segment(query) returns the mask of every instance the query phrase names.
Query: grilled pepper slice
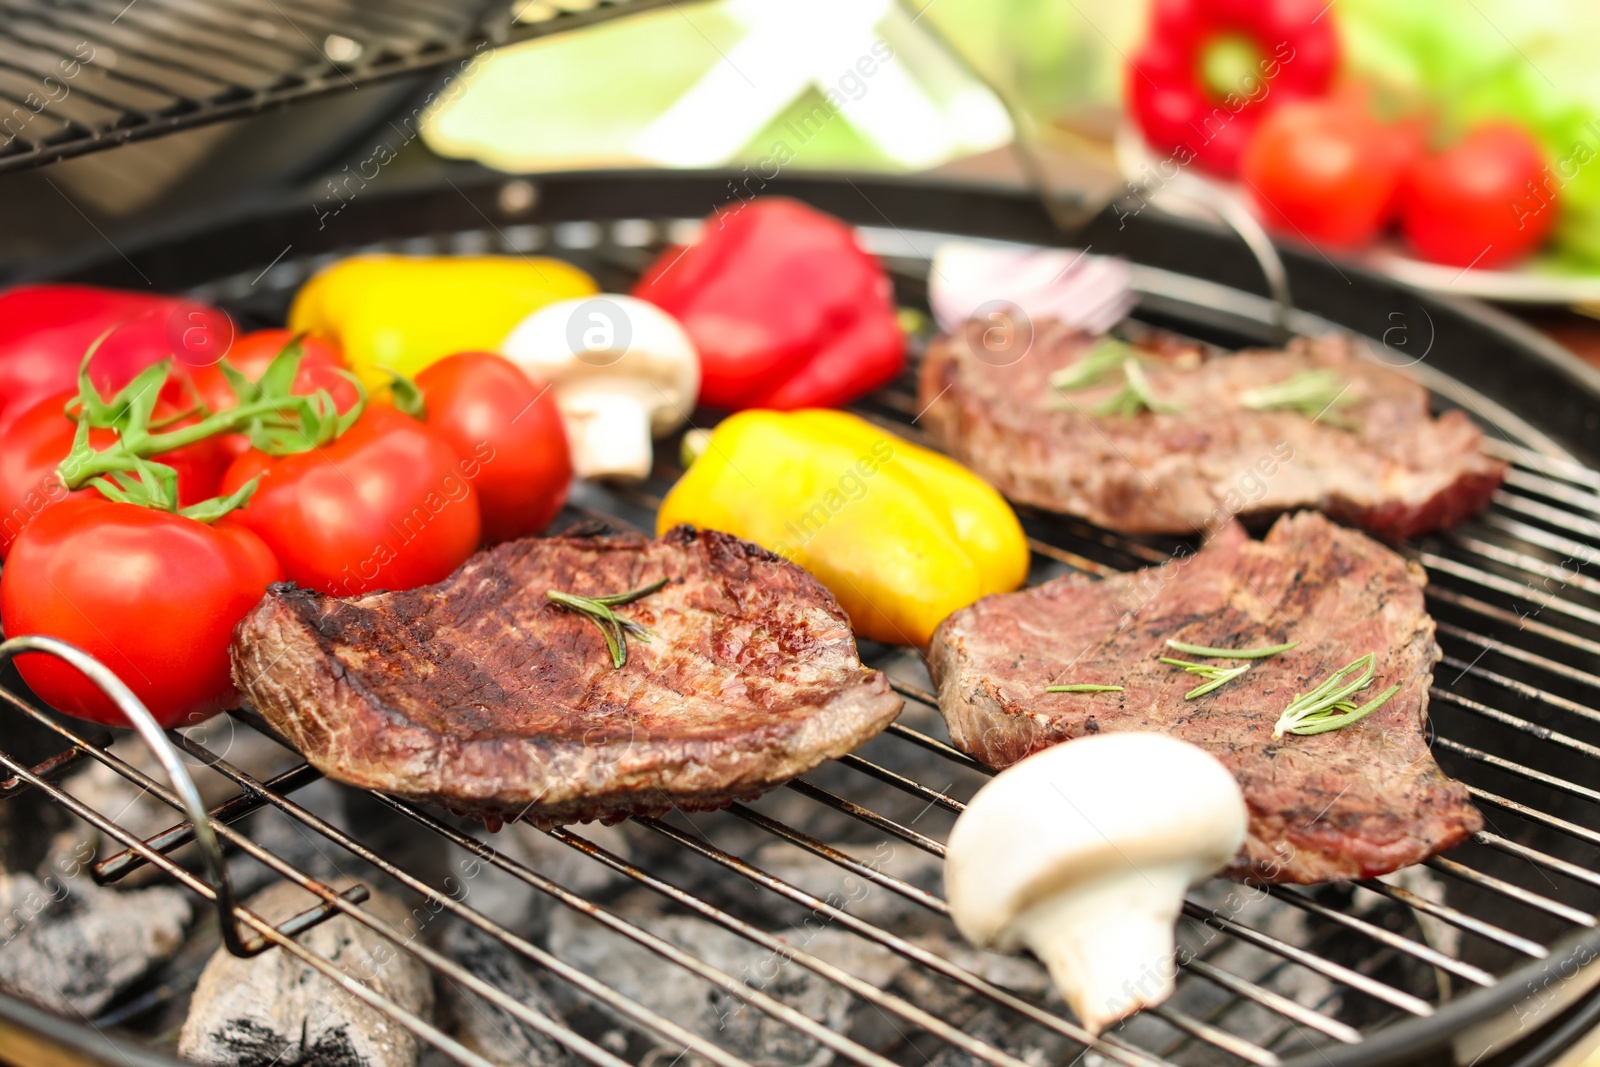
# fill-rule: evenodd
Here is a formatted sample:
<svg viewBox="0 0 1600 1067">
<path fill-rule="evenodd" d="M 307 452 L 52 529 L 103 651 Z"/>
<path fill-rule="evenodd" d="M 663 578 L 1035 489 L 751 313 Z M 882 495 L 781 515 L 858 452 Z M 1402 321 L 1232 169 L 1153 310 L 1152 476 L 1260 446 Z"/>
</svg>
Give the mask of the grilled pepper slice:
<svg viewBox="0 0 1600 1067">
<path fill-rule="evenodd" d="M 685 249 L 669 248 L 643 275 L 632 294 L 659 306 L 679 320 L 696 346 L 702 364 L 701 403 L 735 410 L 756 407 L 788 410 L 841 405 L 892 380 L 904 365 L 905 340 L 898 324 L 889 280 L 876 259 L 858 246 L 854 229 L 839 220 L 788 198 L 771 197 L 731 206 L 707 219 L 700 239 Z"/>
<path fill-rule="evenodd" d="M 658 514 L 659 531 L 684 523 L 743 536 L 804 567 L 833 592 L 860 636 L 895 644 L 926 646 L 936 626 L 950 613 L 992 593 L 1014 590 L 1026 579 L 1030 552 L 1017 518 L 998 492 L 953 460 L 917 446 L 845 412 L 808 409 L 790 413 L 756 410 L 733 415 L 716 427 L 705 450 L 668 494 Z"/>
<path fill-rule="evenodd" d="M 410 377 L 439 359 L 461 351 L 496 351 L 513 328 L 531 312 L 558 301 L 599 292 L 595 281 L 585 272 L 558 259 L 505 256 L 413 257 L 380 254 L 354 256 L 333 264 L 312 277 L 297 294 L 290 311 L 288 327 L 295 332 L 308 332 L 338 343 L 352 369 L 372 389 L 392 381 L 389 369 Z"/>
</svg>

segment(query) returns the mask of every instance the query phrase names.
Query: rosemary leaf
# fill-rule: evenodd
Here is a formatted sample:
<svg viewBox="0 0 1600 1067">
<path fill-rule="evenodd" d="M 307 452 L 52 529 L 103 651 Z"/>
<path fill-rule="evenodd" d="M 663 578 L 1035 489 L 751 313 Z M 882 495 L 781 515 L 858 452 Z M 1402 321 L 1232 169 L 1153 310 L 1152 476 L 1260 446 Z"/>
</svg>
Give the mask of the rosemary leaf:
<svg viewBox="0 0 1600 1067">
<path fill-rule="evenodd" d="M 610 606 L 630 603 L 659 590 L 667 584 L 670 579 L 664 578 L 654 583 L 622 593 L 598 597 L 585 597 L 556 590 L 548 590 L 546 596 L 549 601 L 588 616 L 600 630 L 608 648 L 614 668 L 621 669 L 627 662 L 626 636 L 631 635 L 642 641 L 649 641 L 654 635 L 653 631 L 612 611 Z"/>
<path fill-rule="evenodd" d="M 1224 668 L 1168 657 L 1160 657 L 1160 662 L 1181 667 L 1188 672 L 1203 677 L 1209 680 L 1185 695 L 1185 699 L 1193 699 L 1211 692 L 1244 674 L 1253 665 L 1248 663 L 1235 668 Z"/>
<path fill-rule="evenodd" d="M 1045 692 L 1050 693 L 1108 692 L 1123 692 L 1125 687 L 1114 685 L 1079 684 L 1069 684 L 1070 685 L 1047 686 Z"/>
<path fill-rule="evenodd" d="M 665 577 L 657 581 L 627 592 L 601 597 L 589 598 L 597 603 L 605 605 L 620 605 L 633 602 L 657 591 L 664 587 L 670 581 Z"/>
<path fill-rule="evenodd" d="M 1354 424 L 1338 413 L 1337 409 L 1355 402 L 1345 395 L 1349 387 L 1338 374 L 1327 369 L 1301 371 L 1281 382 L 1245 391 L 1238 396 L 1243 407 L 1258 411 L 1293 410 L 1310 419 L 1325 421 L 1344 428 L 1353 428 Z"/>
<path fill-rule="evenodd" d="M 1368 714 L 1394 694 L 1389 692 L 1366 706 L 1357 707 L 1348 698 L 1370 685 L 1375 671 L 1375 653 L 1368 653 L 1335 672 L 1310 692 L 1295 697 L 1281 715 L 1274 727 L 1273 738 L 1281 738 L 1285 732 L 1304 734 L 1326 732 L 1354 722 Z M 1359 672 L 1354 681 L 1347 680 Z"/>
<path fill-rule="evenodd" d="M 1110 337 L 1103 337 L 1079 360 L 1067 367 L 1052 373 L 1049 379 L 1051 385 L 1058 390 L 1065 392 L 1081 390 L 1097 384 L 1108 374 L 1116 369 L 1133 356 L 1133 351 L 1126 343 Z"/>
<path fill-rule="evenodd" d="M 1129 358 L 1123 364 L 1125 380 L 1121 389 L 1093 410 L 1094 415 L 1117 414 L 1131 419 L 1146 410 L 1155 413 L 1175 413 L 1182 410 L 1181 406 L 1162 401 L 1154 396 L 1147 378 L 1135 359 Z"/>
<path fill-rule="evenodd" d="M 1298 641 L 1289 643 L 1252 649 L 1226 649 L 1218 647 L 1196 645 L 1169 639 L 1165 642 L 1167 646 L 1177 651 L 1193 655 L 1232 659 L 1258 659 L 1267 658 L 1291 650 L 1299 645 Z"/>
<path fill-rule="evenodd" d="M 1360 720 L 1379 708 L 1401 689 L 1399 684 L 1392 686 L 1366 705 L 1357 706 L 1348 701 L 1340 702 L 1339 708 L 1344 709 L 1342 714 L 1313 720 L 1311 724 L 1292 728 L 1289 732 L 1300 735 L 1313 735 L 1336 730 Z"/>
</svg>

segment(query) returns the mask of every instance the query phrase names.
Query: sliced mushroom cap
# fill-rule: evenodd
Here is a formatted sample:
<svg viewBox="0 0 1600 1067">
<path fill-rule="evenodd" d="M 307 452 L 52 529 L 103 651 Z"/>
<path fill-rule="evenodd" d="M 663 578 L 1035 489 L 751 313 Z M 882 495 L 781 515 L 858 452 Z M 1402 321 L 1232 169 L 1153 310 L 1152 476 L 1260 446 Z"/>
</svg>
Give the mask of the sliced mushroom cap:
<svg viewBox="0 0 1600 1067">
<path fill-rule="evenodd" d="M 949 836 L 945 876 L 952 916 L 964 936 L 981 947 L 1010 952 L 1027 947 L 1046 964 L 1059 990 L 1091 1032 L 1171 994 L 1175 964 L 1174 927 L 1187 886 L 1225 866 L 1243 844 L 1248 815 L 1238 783 L 1219 761 L 1194 745 L 1162 734 L 1124 733 L 1085 738 L 1043 750 L 1002 772 L 973 798 Z"/>
</svg>

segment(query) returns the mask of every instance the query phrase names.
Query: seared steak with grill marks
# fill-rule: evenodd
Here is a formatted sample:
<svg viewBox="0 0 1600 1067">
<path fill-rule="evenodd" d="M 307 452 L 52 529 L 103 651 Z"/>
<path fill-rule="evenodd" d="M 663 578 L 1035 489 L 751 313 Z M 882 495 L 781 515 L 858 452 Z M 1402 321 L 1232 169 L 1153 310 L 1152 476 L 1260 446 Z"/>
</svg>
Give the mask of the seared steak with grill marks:
<svg viewBox="0 0 1600 1067">
<path fill-rule="evenodd" d="M 848 620 L 830 593 L 810 575 L 757 546 L 722 533 L 680 527 L 653 541 L 634 535 L 522 539 L 475 555 L 445 582 L 413 590 L 338 599 L 284 585 L 274 586 L 236 630 L 232 652 L 235 683 L 259 712 L 321 771 L 345 783 L 439 804 L 497 826 L 522 817 L 543 825 L 714 807 L 756 794 L 864 743 L 894 719 L 902 705 L 882 674 L 860 665 Z M 592 619 L 546 601 L 551 588 L 594 598 L 638 588 L 661 578 L 671 579 L 663 589 L 615 610 L 656 633 L 649 642 L 628 638 L 626 666 L 617 670 Z"/>
<path fill-rule="evenodd" d="M 1098 580 L 1075 574 L 1021 592 L 989 596 L 947 618 L 932 639 L 929 656 L 942 710 L 956 745 L 998 769 L 1052 744 L 1103 731 L 1161 731 L 1196 744 L 1220 759 L 1238 779 L 1250 812 L 1250 836 L 1228 873 L 1249 881 L 1306 883 L 1377 876 L 1423 860 L 1464 840 L 1483 825 L 1463 786 L 1446 776 L 1429 753 L 1424 726 L 1433 664 L 1440 658 L 1418 568 L 1358 532 L 1342 529 L 1314 512 L 1280 518 L 1263 541 L 1251 541 L 1233 524 L 1195 555 L 1150 569 Z M 1395 683 L 1401 691 L 1364 719 L 1329 733 L 1272 739 L 1273 726 L 1290 701 L 1368 651 L 1377 654 L 1374 681 L 1356 700 L 1365 702 Z M 1257 662 L 1243 676 L 1200 698 L 1184 699 L 1204 679 L 1158 660 L 1162 655 L 1231 667 L 1245 661 L 1211 660 L 1170 650 L 1165 640 L 1241 650 L 1299 640 L 1298 648 Z M 1045 693 L 1047 685 L 1118 684 L 1123 692 Z"/>
<path fill-rule="evenodd" d="M 924 361 L 918 386 L 924 421 L 944 448 L 1016 501 L 1072 514 L 1121 532 L 1178 534 L 1217 529 L 1235 514 L 1266 516 L 1309 506 L 1386 538 L 1402 539 L 1451 526 L 1482 510 L 1504 477 L 1505 465 L 1480 452 L 1481 431 L 1460 411 L 1430 417 L 1426 389 L 1398 372 L 1353 355 L 1345 336 L 1297 340 L 1285 351 L 1248 352 L 1203 361 L 1194 350 L 1152 358 L 1143 365 L 1153 394 L 1182 410 L 1126 417 L 1091 413 L 1122 386 L 1119 372 L 1090 388 L 1062 393 L 1048 383 L 1051 374 L 1080 360 L 1100 339 L 1054 324 L 1043 326 L 1030 352 L 1007 367 L 984 361 L 982 324 L 970 324 L 962 334 L 937 341 Z M 1293 410 L 1253 411 L 1240 401 L 1246 391 L 1287 381 L 1299 371 L 1331 369 L 1348 385 L 1338 404 L 1317 420 Z"/>
</svg>

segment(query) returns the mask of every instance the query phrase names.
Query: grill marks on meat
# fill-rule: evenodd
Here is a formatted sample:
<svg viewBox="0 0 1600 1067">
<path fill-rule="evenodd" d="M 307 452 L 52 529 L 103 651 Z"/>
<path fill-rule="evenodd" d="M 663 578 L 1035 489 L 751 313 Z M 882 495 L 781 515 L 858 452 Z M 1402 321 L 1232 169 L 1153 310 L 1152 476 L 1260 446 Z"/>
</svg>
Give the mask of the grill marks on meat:
<svg viewBox="0 0 1600 1067">
<path fill-rule="evenodd" d="M 1481 454 L 1482 432 L 1460 411 L 1430 417 L 1426 389 L 1392 369 L 1355 357 L 1345 336 L 1297 340 L 1285 351 L 1250 352 L 1197 362 L 1197 354 L 1151 360 L 1145 369 L 1155 395 L 1183 406 L 1177 413 L 1095 416 L 1090 413 L 1121 386 L 1119 374 L 1092 388 L 1064 394 L 1049 386 L 1049 375 L 1080 360 L 1099 338 L 1056 325 L 1046 326 L 1025 358 L 1002 368 L 982 360 L 981 324 L 969 324 L 963 334 L 937 341 L 922 364 L 918 393 L 924 421 L 944 447 L 1013 500 L 1085 518 L 1104 527 L 1132 533 L 1187 533 L 1216 528 L 1234 514 L 1271 515 L 1310 506 L 1381 536 L 1399 540 L 1451 526 L 1481 511 L 1504 477 L 1505 464 Z M 1240 394 L 1315 369 L 1332 369 L 1350 385 L 1337 412 L 1360 427 L 1353 432 L 1291 411 L 1253 411 L 1240 403 Z"/>
<path fill-rule="evenodd" d="M 763 791 L 863 743 L 891 722 L 902 706 L 882 674 L 861 666 L 847 619 L 828 591 L 805 572 L 758 547 L 725 534 L 681 527 L 654 541 L 635 535 L 526 539 L 478 553 L 441 584 L 341 600 L 286 585 L 273 586 L 237 629 L 232 650 L 235 682 L 253 705 L 321 771 L 345 783 L 439 804 L 492 825 L 523 817 L 543 825 L 716 807 Z M 617 611 L 656 632 L 648 644 L 629 637 L 626 667 L 614 670 L 601 635 L 590 618 L 546 602 L 549 588 L 596 597 L 642 586 L 665 576 L 667 587 Z"/>
<path fill-rule="evenodd" d="M 1305 883 L 1371 877 L 1415 863 L 1465 840 L 1483 824 L 1463 785 L 1447 777 L 1432 758 L 1425 736 L 1428 691 L 1439 652 L 1424 604 L 1421 570 L 1365 536 L 1309 511 L 1280 519 L 1262 542 L 1250 540 L 1233 524 L 1198 553 L 1167 565 L 1099 580 L 1073 574 L 1021 592 L 989 596 L 945 620 L 928 651 L 941 708 L 956 744 L 991 767 L 1003 768 L 1048 745 L 1104 731 L 1158 731 L 1192 742 L 1221 760 L 1240 782 L 1250 813 L 1250 836 L 1228 874 L 1250 881 Z M 1363 700 L 1398 682 L 1403 687 L 1389 702 L 1356 724 L 1326 734 L 1272 739 L 1273 724 L 1291 700 L 1368 651 L 1376 653 L 1376 674 Z M 1160 655 L 1237 666 L 1170 651 L 1166 639 L 1217 647 L 1248 648 L 1300 640 L 1299 648 L 1258 662 L 1240 678 L 1193 702 L 1183 695 L 1204 680 L 1158 661 Z M 1123 693 L 1046 694 L 1049 684 L 1124 685 Z"/>
</svg>

